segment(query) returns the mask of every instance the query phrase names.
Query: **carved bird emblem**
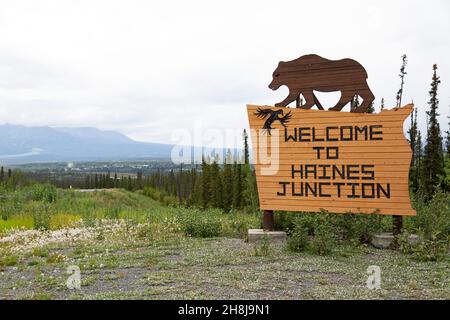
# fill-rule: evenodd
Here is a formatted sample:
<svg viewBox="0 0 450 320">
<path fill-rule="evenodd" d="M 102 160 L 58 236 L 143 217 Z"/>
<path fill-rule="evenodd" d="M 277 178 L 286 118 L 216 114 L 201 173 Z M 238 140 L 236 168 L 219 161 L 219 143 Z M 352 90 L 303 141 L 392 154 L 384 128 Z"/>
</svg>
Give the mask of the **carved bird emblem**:
<svg viewBox="0 0 450 320">
<path fill-rule="evenodd" d="M 286 127 L 286 124 L 292 116 L 290 111 L 286 114 L 284 116 L 284 111 L 281 109 L 276 110 L 268 109 L 264 109 L 258 108 L 256 112 L 254 114 L 259 118 L 266 119 L 266 120 L 263 126 L 263 129 L 267 130 L 268 134 L 271 135 L 271 129 L 273 129 L 272 125 L 275 121 L 279 121 L 282 126 Z"/>
</svg>

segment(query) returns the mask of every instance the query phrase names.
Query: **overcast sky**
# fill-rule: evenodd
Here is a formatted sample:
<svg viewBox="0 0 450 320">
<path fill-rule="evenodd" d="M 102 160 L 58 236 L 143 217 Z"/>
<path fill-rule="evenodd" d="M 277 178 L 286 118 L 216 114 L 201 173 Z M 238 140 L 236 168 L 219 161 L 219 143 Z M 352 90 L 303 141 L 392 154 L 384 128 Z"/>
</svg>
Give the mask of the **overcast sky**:
<svg viewBox="0 0 450 320">
<path fill-rule="evenodd" d="M 441 129 L 447 130 L 450 100 L 450 1 L 318 1 L 129 1 L 74 1 L 0 0 L 0 123 L 60 126 L 91 126 L 119 131 L 137 140 L 153 142 L 170 142 L 172 131 L 177 128 L 192 130 L 194 123 L 202 123 L 205 128 L 234 129 L 240 130 L 247 127 L 246 103 L 273 104 L 282 100 L 287 94 L 287 87 L 272 91 L 267 87 L 279 60 L 287 61 L 312 52 L 330 59 L 353 58 L 365 67 L 369 76 L 368 82 L 376 97 L 375 103 L 378 111 L 381 98 L 385 98 L 387 108 L 394 106 L 399 83 L 398 73 L 403 52 L 409 56 L 403 102 L 414 101 L 419 108 L 421 127 L 425 135 L 425 118 L 433 64 L 437 62 L 442 83 L 439 88 Z M 324 104 L 330 106 L 340 98 L 338 93 L 318 96 Z"/>
</svg>

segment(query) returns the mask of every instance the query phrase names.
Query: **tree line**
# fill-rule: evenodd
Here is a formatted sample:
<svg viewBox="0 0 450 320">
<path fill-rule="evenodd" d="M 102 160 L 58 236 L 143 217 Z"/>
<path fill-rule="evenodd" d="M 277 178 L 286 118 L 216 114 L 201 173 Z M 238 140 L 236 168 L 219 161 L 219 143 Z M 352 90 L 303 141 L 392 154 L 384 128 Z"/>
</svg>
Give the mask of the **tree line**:
<svg viewBox="0 0 450 320">
<path fill-rule="evenodd" d="M 249 160 L 250 156 L 247 131 L 243 131 L 243 161 L 238 161 L 237 156 L 229 150 L 226 154 L 224 164 L 219 164 L 219 159 L 217 155 L 213 157 L 204 157 L 201 164 L 193 165 L 181 165 L 175 169 L 163 169 L 155 170 L 144 176 L 141 171 L 134 175 L 127 175 L 115 173 L 97 173 L 69 176 L 58 176 L 54 177 L 42 176 L 31 173 L 23 173 L 18 170 L 0 168 L 0 184 L 8 188 L 15 188 L 20 185 L 26 183 L 27 177 L 32 176 L 32 180 L 51 183 L 62 188 L 79 188 L 88 189 L 121 188 L 133 191 L 140 190 L 150 196 L 161 201 L 205 208 L 211 207 L 220 208 L 226 211 L 247 209 L 253 211 L 259 210 L 258 199 L 254 169 Z M 438 120 L 439 112 L 438 90 L 440 82 L 436 63 L 432 69 L 432 75 L 429 93 L 428 110 L 426 111 L 427 129 L 425 140 L 417 124 L 418 114 L 418 107 L 414 108 L 408 133 L 408 137 L 412 150 L 412 155 L 410 173 L 410 189 L 413 194 L 420 194 L 426 197 L 430 197 L 438 191 L 450 191 L 450 172 L 445 171 L 450 169 L 450 129 L 444 132 L 447 137 L 443 138 Z M 403 55 L 399 74 L 400 80 L 400 87 L 396 94 L 396 108 L 401 106 L 407 67 L 407 56 Z M 351 109 L 355 108 L 360 104 L 356 95 L 351 104 Z M 374 113 L 373 103 L 367 113 Z M 384 110 L 384 97 L 380 107 Z"/>
</svg>

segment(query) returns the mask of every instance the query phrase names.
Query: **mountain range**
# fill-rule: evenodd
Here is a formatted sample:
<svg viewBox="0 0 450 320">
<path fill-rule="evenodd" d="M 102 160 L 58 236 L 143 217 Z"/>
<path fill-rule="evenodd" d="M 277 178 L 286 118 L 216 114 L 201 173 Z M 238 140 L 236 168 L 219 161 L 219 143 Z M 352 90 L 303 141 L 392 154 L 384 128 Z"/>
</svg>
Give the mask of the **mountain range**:
<svg viewBox="0 0 450 320">
<path fill-rule="evenodd" d="M 42 126 L 36 127 L 8 124 L 2 124 L 0 128 L 0 163 L 13 164 L 39 162 L 68 161 L 124 160 L 129 159 L 170 159 L 171 152 L 173 145 L 166 144 L 138 142 L 120 133 L 113 131 L 105 131 L 90 127 L 79 127 L 75 128 Z"/>
</svg>

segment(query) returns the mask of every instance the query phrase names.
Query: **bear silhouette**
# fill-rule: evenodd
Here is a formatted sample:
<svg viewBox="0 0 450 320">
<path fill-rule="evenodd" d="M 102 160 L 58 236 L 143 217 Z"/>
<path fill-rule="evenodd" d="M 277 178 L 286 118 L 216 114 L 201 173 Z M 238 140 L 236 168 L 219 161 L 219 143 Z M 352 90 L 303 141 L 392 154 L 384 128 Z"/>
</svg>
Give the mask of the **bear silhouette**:
<svg viewBox="0 0 450 320">
<path fill-rule="evenodd" d="M 351 111 L 361 113 L 365 113 L 375 98 L 367 83 L 367 73 L 363 66 L 356 61 L 351 59 L 331 60 L 326 59 L 314 54 L 302 56 L 294 60 L 285 62 L 281 61 L 276 69 L 273 73 L 273 79 L 269 86 L 270 89 L 277 90 L 281 85 L 286 85 L 289 90 L 289 95 L 282 101 L 276 104 L 277 107 L 285 107 L 290 103 L 298 98 L 302 94 L 305 99 L 305 104 L 300 107 L 308 110 L 315 105 L 321 106 L 314 94 L 313 90 L 325 92 L 341 91 L 341 96 L 336 105 L 328 110 L 339 111 L 357 95 L 363 99 L 362 103 Z"/>
</svg>

